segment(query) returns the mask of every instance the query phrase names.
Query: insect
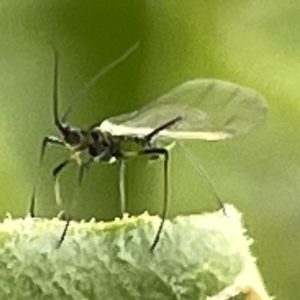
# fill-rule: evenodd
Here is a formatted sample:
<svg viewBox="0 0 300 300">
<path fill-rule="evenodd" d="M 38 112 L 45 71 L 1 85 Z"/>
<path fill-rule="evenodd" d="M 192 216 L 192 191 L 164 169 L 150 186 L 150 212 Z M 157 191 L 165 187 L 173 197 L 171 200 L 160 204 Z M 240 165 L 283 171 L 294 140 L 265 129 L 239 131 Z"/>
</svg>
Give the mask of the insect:
<svg viewBox="0 0 300 300">
<path fill-rule="evenodd" d="M 69 148 L 71 152 L 71 157 L 65 160 L 54 169 L 53 174 L 56 178 L 62 169 L 75 159 L 79 165 L 79 182 L 81 182 L 85 171 L 91 163 L 96 162 L 119 163 L 119 178 L 120 208 L 121 212 L 125 213 L 125 190 L 124 183 L 125 161 L 140 156 L 146 156 L 152 159 L 163 158 L 163 185 L 164 189 L 163 204 L 160 224 L 150 248 L 152 252 L 158 244 L 166 217 L 169 198 L 169 150 L 176 142 L 180 144 L 180 148 L 186 153 L 189 160 L 193 163 L 193 157 L 180 141 L 189 140 L 221 141 L 237 135 L 246 133 L 251 129 L 264 121 L 267 115 L 268 107 L 264 98 L 254 90 L 233 83 L 212 79 L 195 79 L 184 83 L 174 88 L 158 99 L 153 101 L 136 111 L 107 119 L 86 129 L 75 128 L 68 125 L 65 121 L 67 113 L 60 119 L 58 113 L 58 97 L 57 93 L 58 75 L 58 54 L 54 49 L 54 71 L 53 106 L 54 124 L 62 135 L 62 139 L 50 136 L 43 138 L 40 159 L 41 164 L 45 153 L 45 149 L 48 144 L 54 144 Z M 30 214 L 34 216 L 36 186 L 35 184 L 31 197 Z M 105 72 L 127 57 L 135 48 L 133 47 L 119 59 L 107 67 Z M 206 178 L 206 183 L 213 189 L 204 170 L 196 165 L 196 170 Z M 69 223 L 68 218 L 60 243 L 64 240 Z M 222 201 L 217 197 L 219 205 L 223 207 Z M 96 80 L 97 75 L 92 81 Z"/>
</svg>

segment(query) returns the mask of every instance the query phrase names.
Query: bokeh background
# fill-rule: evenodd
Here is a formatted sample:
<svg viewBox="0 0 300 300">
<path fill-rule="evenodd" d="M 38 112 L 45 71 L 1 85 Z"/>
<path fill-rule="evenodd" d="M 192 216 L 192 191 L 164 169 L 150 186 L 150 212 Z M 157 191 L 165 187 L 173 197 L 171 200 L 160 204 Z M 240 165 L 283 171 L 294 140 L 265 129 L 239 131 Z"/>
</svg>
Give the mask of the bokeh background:
<svg viewBox="0 0 300 300">
<path fill-rule="evenodd" d="M 16 216 L 26 216 L 43 135 L 58 135 L 53 123 L 51 102 L 53 57 L 48 43 L 53 43 L 60 53 L 59 80 L 60 110 L 63 112 L 69 101 L 75 97 L 99 70 L 117 58 L 137 41 L 141 44 L 137 51 L 129 58 L 87 90 L 69 118 L 71 124 L 84 127 L 111 116 L 134 110 L 165 93 L 172 87 L 192 78 L 219 78 L 252 87 L 265 96 L 271 106 L 267 124 L 242 137 L 219 143 L 193 142 L 187 144 L 210 175 L 222 199 L 237 206 L 244 214 L 245 223 L 255 242 L 252 248 L 269 291 L 279 300 L 299 299 L 300 295 L 300 133 L 300 1 L 238 0 L 216 1 L 192 0 L 144 1 L 130 0 L 90 1 L 68 0 L 39 1 L 35 0 L 0 0 L 0 213 L 2 217 L 8 212 Z M 108 220 L 118 216 L 118 167 L 113 165 L 98 164 L 92 167 L 79 191 L 75 193 L 77 169 L 73 164 L 61 174 L 63 206 L 75 217 L 88 219 L 92 217 Z M 213 197 L 191 165 L 175 148 L 171 157 L 171 199 L 169 216 L 214 210 L 216 205 Z M 135 214 L 148 210 L 152 213 L 159 213 L 162 205 L 162 167 L 159 161 L 148 163 L 142 158 L 128 163 L 126 179 L 128 212 Z M 60 209 L 55 205 L 51 170 L 67 156 L 67 151 L 53 147 L 47 153 L 41 175 L 37 198 L 37 215 L 49 217 L 56 216 Z"/>
</svg>

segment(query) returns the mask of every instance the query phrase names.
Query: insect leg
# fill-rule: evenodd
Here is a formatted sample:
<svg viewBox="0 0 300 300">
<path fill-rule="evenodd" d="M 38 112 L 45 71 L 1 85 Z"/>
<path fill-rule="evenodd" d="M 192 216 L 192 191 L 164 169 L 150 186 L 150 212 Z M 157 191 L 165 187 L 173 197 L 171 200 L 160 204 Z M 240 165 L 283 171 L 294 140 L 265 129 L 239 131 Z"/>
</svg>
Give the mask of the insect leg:
<svg viewBox="0 0 300 300">
<path fill-rule="evenodd" d="M 161 234 L 166 217 L 168 204 L 169 190 L 168 188 L 169 186 L 168 172 L 169 156 L 168 150 L 164 148 L 149 148 L 151 149 L 146 149 L 141 151 L 138 155 L 160 155 L 164 156 L 164 163 L 163 167 L 164 179 L 164 196 L 163 207 L 161 217 L 161 222 L 157 231 L 155 237 L 151 246 L 150 249 L 151 253 L 154 250 L 160 239 Z"/>
<path fill-rule="evenodd" d="M 31 199 L 30 203 L 29 212 L 30 216 L 34 217 L 35 215 L 35 204 L 36 192 L 39 181 L 40 176 L 40 172 L 45 153 L 46 148 L 48 144 L 53 144 L 61 146 L 64 146 L 65 144 L 63 141 L 56 137 L 50 136 L 45 136 L 43 140 L 40 154 L 38 168 L 36 174 L 35 180 L 31 195 Z"/>
<path fill-rule="evenodd" d="M 145 140 L 149 142 L 151 141 L 151 139 L 161 131 L 166 129 L 172 126 L 183 119 L 181 116 L 178 116 L 165 123 L 156 128 L 151 132 L 144 137 Z"/>
<path fill-rule="evenodd" d="M 65 239 L 68 229 L 71 220 L 71 216 L 70 215 L 65 213 L 66 212 L 62 212 L 60 215 L 60 219 L 65 220 L 66 222 L 65 226 L 57 245 L 58 249 L 61 246 Z M 79 166 L 78 183 L 78 187 L 80 187 L 81 183 L 82 183 L 85 172 L 93 161 L 93 159 L 91 159 L 86 162 L 87 163 L 83 163 Z M 64 166 L 70 162 L 70 160 L 68 161 L 66 161 L 59 165 L 56 169 L 59 168 L 59 170 L 61 170 L 60 165 L 62 165 Z"/>
<path fill-rule="evenodd" d="M 71 161 L 71 159 L 66 159 L 66 160 L 62 162 L 53 169 L 52 174 L 53 174 L 55 183 L 54 182 L 55 196 L 55 201 L 59 207 L 62 202 L 60 196 L 60 190 L 58 182 L 58 175 Z M 62 220 L 66 220 L 66 224 L 63 231 L 61 236 L 58 242 L 57 247 L 58 248 L 60 247 L 64 239 L 67 232 L 69 226 L 70 220 L 71 219 L 69 215 L 64 212 L 66 211 L 61 211 L 63 212 L 60 212 L 58 217 Z"/>
<path fill-rule="evenodd" d="M 124 183 L 125 177 L 125 162 L 124 160 L 120 160 L 119 171 L 119 186 L 120 204 L 120 212 L 122 217 L 126 211 L 126 206 L 125 189 L 125 181 Z"/>
<path fill-rule="evenodd" d="M 80 186 L 83 180 L 84 174 L 85 171 L 88 170 L 88 169 L 90 165 L 93 161 L 93 159 L 91 159 L 85 163 L 82 163 L 79 168 L 78 185 Z M 72 160 L 73 159 L 67 159 L 54 168 L 54 169 L 52 173 L 55 179 L 56 179 L 57 176 L 65 166 L 69 164 Z"/>
<path fill-rule="evenodd" d="M 71 161 L 71 159 L 66 159 L 66 160 L 62 162 L 53 169 L 52 174 L 54 178 L 54 184 L 55 200 L 57 205 L 60 206 L 60 205 L 62 201 L 60 199 L 60 194 L 58 180 L 58 175 Z"/>
<path fill-rule="evenodd" d="M 82 163 L 79 167 L 78 185 L 79 186 L 80 186 L 83 180 L 84 175 L 86 171 L 88 171 L 91 164 L 94 160 L 95 159 L 91 158 L 86 162 Z"/>
<path fill-rule="evenodd" d="M 62 219 L 66 220 L 66 223 L 64 229 L 60 238 L 58 241 L 57 248 L 61 248 L 60 247 L 65 239 L 68 229 L 71 219 L 71 217 L 70 216 L 63 213 L 61 217 L 61 219 Z"/>
<path fill-rule="evenodd" d="M 225 207 L 223 202 L 212 182 L 209 176 L 201 164 L 197 162 L 195 157 L 191 152 L 189 149 L 179 142 L 177 144 L 179 149 L 183 152 L 198 174 L 203 178 L 204 182 L 209 189 L 216 198 L 218 205 L 218 209 L 222 209 L 225 215 L 226 215 Z"/>
<path fill-rule="evenodd" d="M 61 172 L 64 167 L 68 165 L 71 161 L 71 159 L 68 159 L 64 161 L 58 165 L 53 169 L 52 174 L 54 177 L 55 179 L 60 172 Z"/>
</svg>

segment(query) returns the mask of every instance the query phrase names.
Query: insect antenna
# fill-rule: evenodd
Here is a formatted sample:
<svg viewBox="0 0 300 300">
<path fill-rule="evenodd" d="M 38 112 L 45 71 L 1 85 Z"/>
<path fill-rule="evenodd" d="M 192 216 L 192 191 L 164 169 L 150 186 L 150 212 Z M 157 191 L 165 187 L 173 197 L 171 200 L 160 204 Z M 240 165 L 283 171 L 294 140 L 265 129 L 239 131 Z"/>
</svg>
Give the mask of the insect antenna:
<svg viewBox="0 0 300 300">
<path fill-rule="evenodd" d="M 133 46 L 129 48 L 126 52 L 114 61 L 103 68 L 97 73 L 93 76 L 91 80 L 85 83 L 76 95 L 69 103 L 67 108 L 61 119 L 63 123 L 66 121 L 67 116 L 71 113 L 76 102 L 83 99 L 83 97 L 92 86 L 102 77 L 122 62 L 126 60 L 138 47 L 140 42 L 136 42 Z"/>
<path fill-rule="evenodd" d="M 45 155 L 45 151 L 47 147 L 47 145 L 51 144 L 61 146 L 65 146 L 64 141 L 54 136 L 47 136 L 43 138 L 41 149 L 40 152 L 39 162 L 32 191 L 30 201 L 29 211 L 29 215 L 33 217 L 35 216 L 35 202 L 37 187 L 39 182 L 41 166 Z M 56 127 L 62 132 L 65 130 L 63 125 L 60 121 L 58 115 L 58 101 L 57 84 L 58 78 L 57 80 L 58 64 L 58 55 L 56 49 L 52 46 L 53 53 L 54 57 L 53 80 L 53 108 L 54 122 Z"/>
<path fill-rule="evenodd" d="M 53 78 L 53 96 L 52 94 L 53 102 L 53 111 L 54 123 L 57 128 L 63 133 L 66 130 L 64 126 L 63 127 L 63 122 L 60 121 L 58 110 L 58 53 L 55 47 L 53 45 L 52 47 L 54 58 L 54 68 L 53 73 L 54 71 Z"/>
</svg>

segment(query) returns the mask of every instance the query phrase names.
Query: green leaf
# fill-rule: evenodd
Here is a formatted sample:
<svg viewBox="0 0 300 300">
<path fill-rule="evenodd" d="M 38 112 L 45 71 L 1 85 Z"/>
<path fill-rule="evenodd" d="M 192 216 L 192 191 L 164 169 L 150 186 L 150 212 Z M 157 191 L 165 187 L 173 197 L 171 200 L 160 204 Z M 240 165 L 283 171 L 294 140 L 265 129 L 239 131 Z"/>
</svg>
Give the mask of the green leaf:
<svg viewBox="0 0 300 300">
<path fill-rule="evenodd" d="M 146 213 L 138 217 L 124 218 L 110 223 L 98 222 L 71 222 L 66 238 L 61 247 L 57 249 L 57 243 L 65 225 L 63 221 L 56 219 L 16 219 L 6 218 L 0 226 L 0 299 L 81 299 L 109 299 L 114 300 L 123 299 L 192 299 L 203 300 L 218 294 L 223 290 L 237 283 L 236 279 L 244 273 L 249 261 L 254 264 L 249 252 L 250 239 L 244 235 L 245 231 L 241 225 L 240 214 L 231 206 L 226 206 L 226 216 L 221 212 L 200 215 L 182 216 L 166 222 L 161 240 L 153 253 L 148 251 L 160 221 L 159 217 L 150 216 Z M 254 279 L 243 275 L 247 280 L 246 284 L 252 286 Z"/>
</svg>

